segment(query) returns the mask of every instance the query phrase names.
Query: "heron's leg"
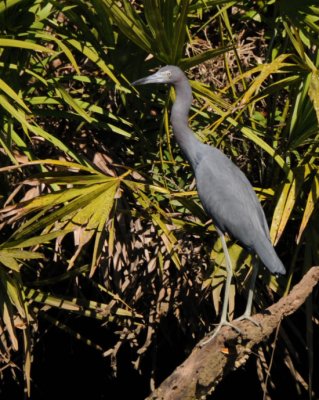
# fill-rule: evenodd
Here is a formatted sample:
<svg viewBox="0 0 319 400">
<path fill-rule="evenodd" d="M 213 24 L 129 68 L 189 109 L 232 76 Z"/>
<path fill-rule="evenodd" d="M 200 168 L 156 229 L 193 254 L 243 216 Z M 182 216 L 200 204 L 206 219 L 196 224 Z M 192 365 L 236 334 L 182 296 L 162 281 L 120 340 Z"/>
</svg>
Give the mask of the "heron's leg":
<svg viewBox="0 0 319 400">
<path fill-rule="evenodd" d="M 231 261 L 227 247 L 224 234 L 217 228 L 216 228 L 221 240 L 226 262 L 226 274 L 227 272 L 225 287 L 224 296 L 221 319 L 218 325 L 209 338 L 203 342 L 203 345 L 207 343 L 215 337 L 219 331 L 223 326 L 229 326 L 235 330 L 239 333 L 241 333 L 240 329 L 230 323 L 227 319 L 228 308 L 229 302 L 229 295 L 231 282 L 233 273 Z"/>
<path fill-rule="evenodd" d="M 253 271 L 252 276 L 250 282 L 248 296 L 247 300 L 246 307 L 244 314 L 236 320 L 245 320 L 243 319 L 249 320 L 258 327 L 259 325 L 260 324 L 251 318 L 252 305 L 256 280 L 258 273 L 259 266 L 259 262 L 255 256 L 253 263 Z"/>
<path fill-rule="evenodd" d="M 232 265 L 227 246 L 224 234 L 218 230 L 219 235 L 221 239 L 223 250 L 225 256 L 226 262 L 226 274 L 227 272 L 225 287 L 223 304 L 222 311 L 221 319 L 220 323 L 224 323 L 227 319 L 228 308 L 229 302 L 229 295 L 232 277 L 233 276 L 233 272 Z"/>
</svg>

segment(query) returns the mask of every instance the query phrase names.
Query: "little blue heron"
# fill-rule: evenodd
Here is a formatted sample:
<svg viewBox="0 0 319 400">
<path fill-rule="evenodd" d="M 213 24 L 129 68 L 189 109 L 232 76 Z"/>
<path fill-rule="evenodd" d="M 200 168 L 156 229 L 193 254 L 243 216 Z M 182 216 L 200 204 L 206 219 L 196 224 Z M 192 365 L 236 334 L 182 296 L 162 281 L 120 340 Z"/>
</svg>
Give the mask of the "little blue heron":
<svg viewBox="0 0 319 400">
<path fill-rule="evenodd" d="M 172 109 L 170 119 L 175 137 L 185 156 L 191 165 L 195 175 L 197 189 L 199 197 L 207 214 L 211 217 L 222 242 L 223 251 L 225 255 L 227 276 L 225 286 L 221 319 L 213 337 L 223 325 L 229 325 L 238 331 L 240 331 L 228 322 L 228 312 L 229 292 L 233 271 L 224 235 L 226 232 L 241 243 L 244 248 L 258 255 L 265 266 L 274 274 L 285 274 L 285 268 L 276 253 L 270 239 L 269 230 L 263 209 L 248 179 L 238 167 L 226 156 L 219 150 L 203 143 L 198 140 L 188 125 L 188 115 L 192 101 L 192 91 L 187 78 L 179 67 L 169 65 L 159 69 L 156 73 L 136 81 L 132 85 L 139 85 L 155 83 L 169 84 L 174 85 L 176 96 Z M 246 309 L 241 319 L 250 319 L 254 287 L 258 268 L 257 262 L 255 261 L 250 285 Z"/>
</svg>

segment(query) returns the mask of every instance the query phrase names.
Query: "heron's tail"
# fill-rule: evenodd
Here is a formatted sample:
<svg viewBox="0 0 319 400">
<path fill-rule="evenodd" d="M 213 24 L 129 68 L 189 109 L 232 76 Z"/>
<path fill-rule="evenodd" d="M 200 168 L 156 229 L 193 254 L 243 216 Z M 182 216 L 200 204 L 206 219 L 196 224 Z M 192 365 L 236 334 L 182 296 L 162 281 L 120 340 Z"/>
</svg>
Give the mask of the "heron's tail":
<svg viewBox="0 0 319 400">
<path fill-rule="evenodd" d="M 261 241 L 256 245 L 255 243 L 255 250 L 257 254 L 263 263 L 269 270 L 271 273 L 276 274 L 280 274 L 284 275 L 286 272 L 285 268 L 283 264 L 279 258 L 274 248 L 271 243 L 271 242 L 266 239 Z"/>
</svg>

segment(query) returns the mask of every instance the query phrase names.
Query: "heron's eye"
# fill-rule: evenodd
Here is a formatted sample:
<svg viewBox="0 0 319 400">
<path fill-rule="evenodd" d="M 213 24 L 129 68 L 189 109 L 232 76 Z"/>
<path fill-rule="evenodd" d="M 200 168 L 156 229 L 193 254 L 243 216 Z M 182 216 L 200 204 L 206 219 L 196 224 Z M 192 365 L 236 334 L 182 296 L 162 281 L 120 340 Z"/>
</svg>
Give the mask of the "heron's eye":
<svg viewBox="0 0 319 400">
<path fill-rule="evenodd" d="M 167 71 L 167 78 L 170 79 L 172 75 L 173 74 L 169 71 Z"/>
</svg>

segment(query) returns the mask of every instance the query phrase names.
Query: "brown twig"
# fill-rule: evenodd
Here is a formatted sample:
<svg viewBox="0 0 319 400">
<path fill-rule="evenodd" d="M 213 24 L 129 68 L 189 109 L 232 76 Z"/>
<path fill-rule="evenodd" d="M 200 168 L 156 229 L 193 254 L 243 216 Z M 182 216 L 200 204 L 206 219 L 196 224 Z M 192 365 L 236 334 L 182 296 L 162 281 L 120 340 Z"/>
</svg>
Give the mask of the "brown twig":
<svg viewBox="0 0 319 400">
<path fill-rule="evenodd" d="M 151 394 L 146 400 L 186 400 L 203 399 L 214 390 L 216 386 L 227 374 L 245 363 L 249 357 L 252 348 L 266 340 L 278 326 L 283 318 L 295 312 L 306 300 L 319 280 L 319 267 L 312 267 L 286 297 L 282 298 L 263 312 L 254 316 L 254 320 L 260 324 L 256 326 L 249 321 L 232 321 L 242 331 L 241 335 L 229 327 L 224 327 L 214 339 L 209 341 L 209 336 L 198 343 L 188 358 L 155 390 Z"/>
</svg>

